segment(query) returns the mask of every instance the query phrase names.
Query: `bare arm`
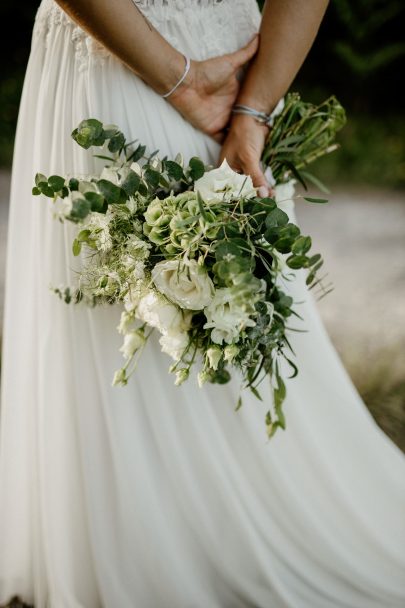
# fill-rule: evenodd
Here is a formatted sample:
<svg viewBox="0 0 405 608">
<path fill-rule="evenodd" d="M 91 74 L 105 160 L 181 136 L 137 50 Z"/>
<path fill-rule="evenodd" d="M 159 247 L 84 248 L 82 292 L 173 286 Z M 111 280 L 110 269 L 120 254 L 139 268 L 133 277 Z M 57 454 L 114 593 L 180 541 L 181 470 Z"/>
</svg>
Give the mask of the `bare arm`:
<svg viewBox="0 0 405 608">
<path fill-rule="evenodd" d="M 266 0 L 260 31 L 260 44 L 258 52 L 250 65 L 237 98 L 237 103 L 242 103 L 269 114 L 289 88 L 309 51 L 315 38 L 327 6 L 327 0 Z M 267 193 L 268 185 L 260 166 L 260 159 L 269 128 L 260 124 L 253 118 L 245 115 L 232 115 L 230 129 L 221 151 L 220 162 L 225 157 L 234 169 L 251 175 L 255 186 L 263 188 L 262 195 Z"/>
<path fill-rule="evenodd" d="M 173 48 L 150 23 L 136 6 L 132 0 L 56 0 L 64 11 L 86 31 L 107 48 L 156 91 L 161 94 L 166 93 L 176 84 L 184 70 L 184 60 L 180 52 Z"/>
<path fill-rule="evenodd" d="M 185 65 L 184 57 L 155 29 L 131 0 L 56 0 L 64 11 L 87 32 L 107 48 L 159 94 L 167 93 L 178 82 L 184 71 Z M 204 61 L 192 61 L 189 74 L 174 94 L 167 99 L 189 122 L 202 131 L 218 137 L 229 120 L 231 108 L 239 91 L 240 85 L 237 74 L 241 66 L 252 58 L 258 47 L 257 35 L 249 44 L 235 52 Z"/>
<path fill-rule="evenodd" d="M 250 66 L 238 97 L 238 102 L 250 105 L 261 111 L 269 112 L 273 110 L 279 100 L 287 91 L 304 61 L 313 43 L 328 4 L 328 0 L 266 0 L 260 30 L 260 45 L 259 50 Z"/>
</svg>

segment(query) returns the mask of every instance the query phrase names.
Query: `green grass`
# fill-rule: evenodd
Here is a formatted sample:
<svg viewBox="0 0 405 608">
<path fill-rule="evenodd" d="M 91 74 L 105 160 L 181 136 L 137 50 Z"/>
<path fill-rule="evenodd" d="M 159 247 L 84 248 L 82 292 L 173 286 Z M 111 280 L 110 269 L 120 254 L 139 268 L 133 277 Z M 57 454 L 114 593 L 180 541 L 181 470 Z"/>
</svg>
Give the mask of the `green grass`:
<svg viewBox="0 0 405 608">
<path fill-rule="evenodd" d="M 343 361 L 357 389 L 377 423 L 401 450 L 405 452 L 405 376 L 402 362 L 405 345 L 401 343 L 372 353 L 367 357 L 358 352 L 348 353 L 340 353 Z"/>
</svg>

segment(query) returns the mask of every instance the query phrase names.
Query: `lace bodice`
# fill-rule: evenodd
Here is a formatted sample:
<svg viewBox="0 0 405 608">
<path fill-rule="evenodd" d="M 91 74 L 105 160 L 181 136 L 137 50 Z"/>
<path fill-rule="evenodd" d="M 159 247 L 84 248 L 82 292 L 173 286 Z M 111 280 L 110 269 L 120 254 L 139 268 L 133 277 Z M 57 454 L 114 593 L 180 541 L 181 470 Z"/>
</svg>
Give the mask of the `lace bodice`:
<svg viewBox="0 0 405 608">
<path fill-rule="evenodd" d="M 193 58 L 199 60 L 233 51 L 247 43 L 259 26 L 260 14 L 255 0 L 133 0 L 134 3 L 161 34 L 177 49 Z M 35 39 L 42 39 L 45 45 L 49 45 L 50 38 L 55 30 L 62 27 L 68 34 L 81 68 L 85 68 L 90 58 L 97 63 L 102 63 L 110 54 L 102 45 L 90 37 L 70 19 L 54 0 L 42 0 L 37 13 L 34 34 Z"/>
</svg>

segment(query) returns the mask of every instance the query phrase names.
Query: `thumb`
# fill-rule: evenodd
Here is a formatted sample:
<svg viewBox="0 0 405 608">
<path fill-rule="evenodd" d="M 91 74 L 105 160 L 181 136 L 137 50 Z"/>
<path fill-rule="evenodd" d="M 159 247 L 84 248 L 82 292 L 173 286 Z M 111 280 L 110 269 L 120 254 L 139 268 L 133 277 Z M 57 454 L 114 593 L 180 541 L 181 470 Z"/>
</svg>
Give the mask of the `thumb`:
<svg viewBox="0 0 405 608">
<path fill-rule="evenodd" d="M 233 53 L 229 54 L 235 67 L 236 68 L 240 67 L 250 60 L 254 56 L 258 49 L 259 43 L 259 35 L 257 32 L 252 39 L 243 47 L 239 49 Z"/>
</svg>

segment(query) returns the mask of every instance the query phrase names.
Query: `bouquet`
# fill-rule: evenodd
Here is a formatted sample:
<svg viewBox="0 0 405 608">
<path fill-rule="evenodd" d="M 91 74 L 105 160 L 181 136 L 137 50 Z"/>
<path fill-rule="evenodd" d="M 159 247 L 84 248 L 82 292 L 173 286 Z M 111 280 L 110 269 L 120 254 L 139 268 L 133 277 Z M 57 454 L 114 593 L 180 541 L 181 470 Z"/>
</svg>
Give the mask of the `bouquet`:
<svg viewBox="0 0 405 608">
<path fill-rule="evenodd" d="M 114 374 L 113 385 L 126 385 L 152 332 L 158 331 L 161 348 L 174 361 L 170 367 L 177 385 L 186 381 L 193 366 L 199 364 L 198 383 L 227 383 L 233 370 L 239 370 L 243 383 L 260 399 L 259 385 L 266 376 L 270 379 L 274 398 L 265 418 L 268 436 L 286 425 L 282 405 L 287 391 L 279 365 L 286 360 L 294 377 L 298 371 L 288 338 L 289 323 L 292 316 L 298 316 L 292 298 L 283 292 L 282 283 L 294 269 L 307 269 L 307 285 L 323 285 L 317 274 L 322 264 L 321 255 L 311 253 L 311 238 L 302 234 L 272 197 L 259 198 L 249 176 L 234 173 L 225 160 L 219 168 L 208 166 L 196 156 L 186 163 L 180 153 L 173 159 L 159 157 L 157 151 L 147 155 L 145 145 L 129 143 L 118 127 L 87 118 L 72 132 L 73 139 L 83 148 L 100 147 L 106 164 L 99 175 L 69 177 L 36 175 L 33 193 L 60 200 L 59 218 L 76 223 L 77 231 L 72 245 L 74 256 L 82 255 L 82 266 L 75 286 L 53 289 L 66 302 L 85 303 L 91 306 L 120 303 L 123 309 L 118 330 L 122 337 L 123 366 Z M 344 111 L 334 97 L 317 106 L 302 102 L 296 93 L 286 97 L 284 108 L 276 118 L 262 158 L 265 167 L 270 168 L 282 197 L 292 198 L 294 181 L 316 180 L 305 169 L 309 162 L 335 148 L 334 136 L 344 123 Z M 327 202 L 323 199 L 303 197 L 310 202 Z M 243 404 L 240 396 L 236 409 Z"/>
</svg>

